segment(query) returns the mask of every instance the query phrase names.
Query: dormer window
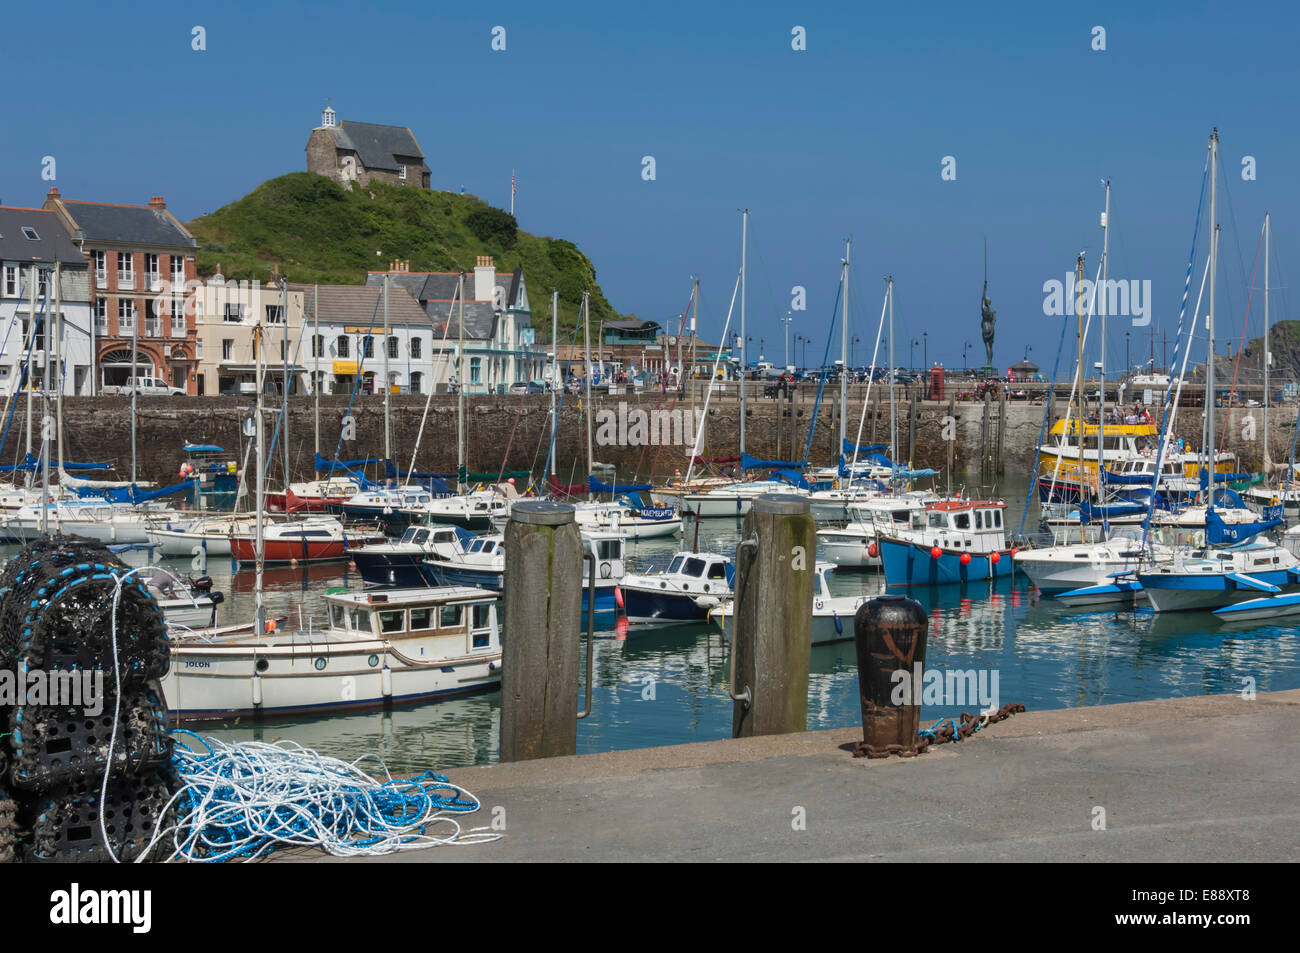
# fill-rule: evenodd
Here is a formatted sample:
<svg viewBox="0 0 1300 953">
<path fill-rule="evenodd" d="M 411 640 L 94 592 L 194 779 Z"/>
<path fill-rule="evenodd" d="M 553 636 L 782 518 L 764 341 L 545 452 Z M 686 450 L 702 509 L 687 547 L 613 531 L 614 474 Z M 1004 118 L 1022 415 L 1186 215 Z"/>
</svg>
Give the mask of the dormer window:
<svg viewBox="0 0 1300 953">
<path fill-rule="evenodd" d="M 36 241 L 40 239 L 35 229 L 29 226 L 22 226 L 21 231 L 26 239 Z"/>
</svg>

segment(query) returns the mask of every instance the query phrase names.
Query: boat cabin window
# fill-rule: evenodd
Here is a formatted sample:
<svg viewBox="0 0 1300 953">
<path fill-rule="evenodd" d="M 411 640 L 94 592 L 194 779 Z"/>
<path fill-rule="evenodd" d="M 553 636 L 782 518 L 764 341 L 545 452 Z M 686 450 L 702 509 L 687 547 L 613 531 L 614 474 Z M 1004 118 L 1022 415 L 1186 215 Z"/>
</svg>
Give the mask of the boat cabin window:
<svg viewBox="0 0 1300 953">
<path fill-rule="evenodd" d="M 712 579 L 725 579 L 725 564 L 718 562 L 714 562 L 709 567 L 707 578 Z"/>
<path fill-rule="evenodd" d="M 896 510 L 892 512 L 892 519 L 894 523 L 904 524 L 909 522 L 910 518 L 910 512 L 907 510 Z"/>
<path fill-rule="evenodd" d="M 458 628 L 464 626 L 463 617 L 464 605 L 456 604 L 458 605 L 445 605 L 440 608 L 440 628 Z"/>
<path fill-rule="evenodd" d="M 941 529 L 947 528 L 946 514 L 941 511 L 934 511 L 929 514 L 929 527 Z"/>
<path fill-rule="evenodd" d="M 342 630 L 346 628 L 346 609 L 343 605 L 330 604 L 330 623 L 333 628 Z"/>
<path fill-rule="evenodd" d="M 416 532 L 414 539 L 414 542 L 418 544 L 423 544 L 428 539 L 430 534 L 427 529 L 421 529 Z"/>
<path fill-rule="evenodd" d="M 351 630 L 358 633 L 373 634 L 373 630 L 371 622 L 371 615 L 368 610 L 359 608 L 352 608 L 350 611 Z"/>
<path fill-rule="evenodd" d="M 1001 528 L 1003 524 L 1002 521 L 1002 512 L 1000 509 L 990 512 L 994 520 L 994 524 L 997 528 Z"/>
<path fill-rule="evenodd" d="M 673 558 L 668 570 L 669 573 L 676 573 L 681 571 L 681 567 L 686 557 L 680 555 Z"/>
<path fill-rule="evenodd" d="M 970 529 L 970 514 L 966 513 L 954 514 L 953 523 L 956 529 L 963 530 Z M 978 516 L 976 526 L 978 527 Z"/>
<path fill-rule="evenodd" d="M 705 568 L 705 564 L 703 560 L 696 558 L 688 558 L 682 571 L 684 575 L 696 577 L 701 576 Z"/>
<path fill-rule="evenodd" d="M 487 604 L 477 604 L 472 607 L 473 611 L 473 631 L 471 637 L 471 645 L 473 649 L 485 648 L 489 646 L 490 642 L 491 606 Z"/>
<path fill-rule="evenodd" d="M 415 527 L 409 527 L 402 536 L 401 542 L 408 543 L 413 542 L 417 531 Z"/>
<path fill-rule="evenodd" d="M 404 631 L 405 614 L 403 610 L 385 610 L 378 613 L 381 633 L 397 633 Z"/>
<path fill-rule="evenodd" d="M 599 558 L 603 560 L 616 560 L 622 558 L 621 547 L 621 542 L 618 540 L 604 540 L 598 542 Z"/>
<path fill-rule="evenodd" d="M 409 613 L 410 617 L 410 630 L 415 631 L 428 630 L 434 628 L 433 615 L 432 609 L 427 607 L 421 608 L 412 608 Z"/>
</svg>

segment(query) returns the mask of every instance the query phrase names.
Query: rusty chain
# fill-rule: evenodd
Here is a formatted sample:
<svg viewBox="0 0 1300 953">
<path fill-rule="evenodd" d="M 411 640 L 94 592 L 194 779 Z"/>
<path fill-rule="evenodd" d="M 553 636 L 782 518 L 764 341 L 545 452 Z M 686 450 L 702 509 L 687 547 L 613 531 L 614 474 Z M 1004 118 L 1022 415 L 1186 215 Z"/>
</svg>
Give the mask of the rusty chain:
<svg viewBox="0 0 1300 953">
<path fill-rule="evenodd" d="M 894 756 L 909 758 L 925 753 L 932 745 L 964 740 L 972 736 L 983 727 L 1009 718 L 1012 714 L 1026 712 L 1026 706 L 1021 703 L 1008 703 L 991 715 L 975 716 L 963 711 L 958 718 L 942 719 L 929 728 L 921 728 L 918 733 L 921 737 L 911 745 L 891 744 L 879 747 L 862 742 L 855 743 L 852 756 L 879 759 Z"/>
</svg>

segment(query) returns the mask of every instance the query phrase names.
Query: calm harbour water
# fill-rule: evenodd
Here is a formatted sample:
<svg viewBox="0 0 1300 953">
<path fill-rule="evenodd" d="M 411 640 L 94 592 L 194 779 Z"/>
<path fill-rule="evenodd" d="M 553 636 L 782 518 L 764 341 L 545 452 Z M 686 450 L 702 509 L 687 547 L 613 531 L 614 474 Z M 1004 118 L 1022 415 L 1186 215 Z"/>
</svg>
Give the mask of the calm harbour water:
<svg viewBox="0 0 1300 953">
<path fill-rule="evenodd" d="M 1248 677 L 1259 692 L 1300 688 L 1300 632 L 1293 626 L 1223 627 L 1205 613 L 1154 616 L 1149 610 L 1074 612 L 1038 595 L 1021 575 L 990 590 L 988 584 L 918 589 L 909 593 L 930 613 L 927 668 L 997 670 L 1001 703 L 1018 701 L 1036 710 L 1240 691 Z M 623 638 L 613 632 L 596 634 L 592 715 L 577 726 L 579 753 L 729 738 L 733 705 L 727 697 L 728 656 L 726 644 L 715 627 L 701 625 L 654 628 L 632 627 Z M 225 740 L 290 739 L 348 761 L 369 753 L 380 755 L 395 774 L 496 761 L 501 696 L 494 692 L 411 708 L 310 720 L 182 726 Z M 860 725 L 855 652 L 852 641 L 813 650 L 807 725 L 812 729 Z M 270 614 L 323 620 L 323 592 L 332 585 L 362 588 L 359 575 L 340 564 L 303 569 L 275 568 L 265 574 L 265 600 Z M 207 570 L 227 599 L 219 610 L 219 624 L 252 617 L 254 575 L 213 562 Z M 703 520 L 699 548 L 732 554 L 739 537 L 739 520 Z M 672 538 L 628 545 L 630 569 L 664 565 L 683 541 Z M 831 578 L 836 594 L 879 593 L 884 583 L 880 574 L 839 572 Z M 1003 486 L 1011 529 L 1019 525 L 1026 486 Z M 955 715 L 960 709 L 925 707 L 923 720 Z M 181 575 L 190 572 L 187 560 L 163 561 Z M 688 520 L 685 549 L 695 532 Z"/>
</svg>

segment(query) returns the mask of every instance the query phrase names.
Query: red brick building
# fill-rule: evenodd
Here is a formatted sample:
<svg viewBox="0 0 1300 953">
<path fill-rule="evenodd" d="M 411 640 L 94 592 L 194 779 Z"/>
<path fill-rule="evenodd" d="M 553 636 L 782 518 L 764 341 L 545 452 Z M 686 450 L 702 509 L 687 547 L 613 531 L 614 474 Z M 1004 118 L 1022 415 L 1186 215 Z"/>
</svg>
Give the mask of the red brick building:
<svg viewBox="0 0 1300 953">
<path fill-rule="evenodd" d="M 63 199 L 56 188 L 51 188 L 43 208 L 56 213 L 90 264 L 93 325 L 94 393 L 104 384 L 127 384 L 131 372 L 133 340 L 137 375 L 158 377 L 190 394 L 196 393 L 197 338 L 194 315 L 185 308 L 185 283 L 196 280 L 196 240 L 168 210 L 162 197 L 153 197 L 148 205 L 125 205 Z"/>
</svg>

